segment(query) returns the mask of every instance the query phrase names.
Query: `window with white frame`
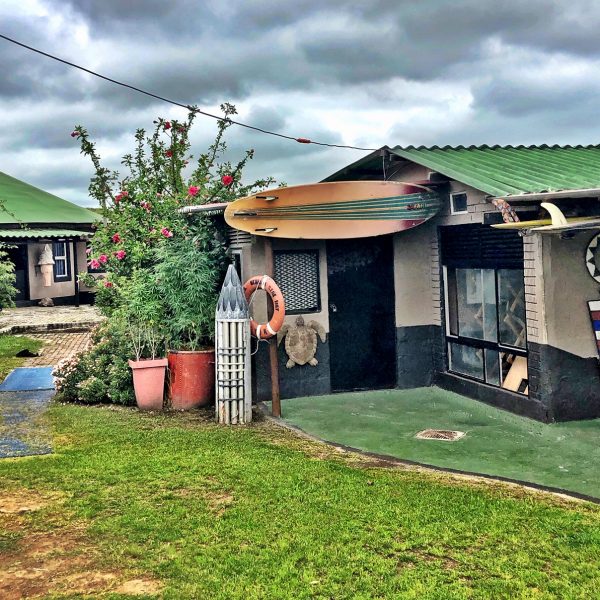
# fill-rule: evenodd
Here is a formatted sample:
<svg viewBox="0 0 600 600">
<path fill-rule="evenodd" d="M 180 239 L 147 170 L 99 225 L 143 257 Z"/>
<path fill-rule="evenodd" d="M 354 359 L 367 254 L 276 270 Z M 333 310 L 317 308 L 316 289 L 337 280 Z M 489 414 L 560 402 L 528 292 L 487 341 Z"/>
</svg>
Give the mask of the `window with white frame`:
<svg viewBox="0 0 600 600">
<path fill-rule="evenodd" d="M 464 192 L 457 193 L 453 193 L 450 195 L 451 211 L 452 214 L 463 214 L 468 212 L 467 201 L 467 194 Z"/>
<path fill-rule="evenodd" d="M 69 281 L 71 278 L 68 241 L 59 241 L 52 244 L 54 264 L 54 281 Z"/>
</svg>

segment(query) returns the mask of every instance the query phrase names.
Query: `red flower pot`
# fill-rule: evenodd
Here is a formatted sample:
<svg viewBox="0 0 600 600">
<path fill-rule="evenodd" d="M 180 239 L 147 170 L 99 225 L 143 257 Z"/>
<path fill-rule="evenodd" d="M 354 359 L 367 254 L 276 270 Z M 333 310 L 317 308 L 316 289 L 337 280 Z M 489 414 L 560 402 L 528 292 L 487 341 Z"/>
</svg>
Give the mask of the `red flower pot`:
<svg viewBox="0 0 600 600">
<path fill-rule="evenodd" d="M 128 363 L 132 370 L 135 394 L 137 405 L 140 410 L 155 410 L 160 411 L 163 407 L 165 372 L 167 365 L 167 358 L 159 359 L 146 359 L 137 361 L 129 360 Z"/>
<path fill-rule="evenodd" d="M 173 410 L 186 410 L 211 404 L 214 400 L 215 376 L 215 350 L 201 351 L 178 351 L 172 350 L 168 352 L 169 382 L 169 397 Z"/>
</svg>

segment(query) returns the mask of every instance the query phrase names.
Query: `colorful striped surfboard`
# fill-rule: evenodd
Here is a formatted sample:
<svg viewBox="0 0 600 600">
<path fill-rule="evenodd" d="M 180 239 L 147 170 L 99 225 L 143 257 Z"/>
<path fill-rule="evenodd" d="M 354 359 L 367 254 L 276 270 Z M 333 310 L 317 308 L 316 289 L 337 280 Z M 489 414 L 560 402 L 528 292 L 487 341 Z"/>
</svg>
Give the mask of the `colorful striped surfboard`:
<svg viewBox="0 0 600 600">
<path fill-rule="evenodd" d="M 334 239 L 366 237 L 392 233 L 412 228 L 432 217 L 440 210 L 441 202 L 439 195 L 428 188 L 413 184 L 398 182 L 368 181 L 350 181 L 313 184 L 274 189 L 237 200 L 225 209 L 225 220 L 231 227 L 256 235 L 293 239 Z"/>
</svg>

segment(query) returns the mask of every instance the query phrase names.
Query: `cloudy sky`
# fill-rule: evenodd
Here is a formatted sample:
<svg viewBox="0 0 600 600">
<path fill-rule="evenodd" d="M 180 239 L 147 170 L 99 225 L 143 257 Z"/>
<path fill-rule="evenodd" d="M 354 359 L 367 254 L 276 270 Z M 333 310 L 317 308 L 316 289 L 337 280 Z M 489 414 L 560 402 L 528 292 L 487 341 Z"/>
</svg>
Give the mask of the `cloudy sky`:
<svg viewBox="0 0 600 600">
<path fill-rule="evenodd" d="M 600 42 L 600 3 L 590 0 L 420 0 L 372 0 L 361 3 L 341 0 L 6 0 L 0 3 L 0 32 L 36 47 L 138 87 L 214 112 L 223 100 L 237 104 L 240 120 L 279 132 L 320 141 L 374 147 L 385 145 L 580 143 L 600 143 Z M 137 127 L 151 127 L 155 117 L 181 118 L 182 110 L 115 86 L 0 40 L 0 170 L 75 202 L 90 206 L 87 188 L 92 169 L 69 134 L 77 123 L 87 127 L 110 166 L 118 166 L 120 156 L 132 150 L 132 134 Z M 365 154 L 357 151 L 303 145 L 231 127 L 228 140 L 233 154 L 255 147 L 256 155 L 247 178 L 271 175 L 290 184 L 317 181 Z M 199 151 L 213 135 L 215 122 L 199 117 L 193 139 Z"/>
</svg>

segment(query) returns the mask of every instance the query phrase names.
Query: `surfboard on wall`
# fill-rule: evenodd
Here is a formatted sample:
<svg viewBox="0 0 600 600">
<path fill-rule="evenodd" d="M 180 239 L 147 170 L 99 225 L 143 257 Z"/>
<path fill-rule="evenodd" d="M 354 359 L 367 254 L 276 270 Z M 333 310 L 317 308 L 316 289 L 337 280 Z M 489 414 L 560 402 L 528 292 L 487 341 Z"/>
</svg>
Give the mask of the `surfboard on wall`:
<svg viewBox="0 0 600 600">
<path fill-rule="evenodd" d="M 414 184 L 399 182 L 369 181 L 343 181 L 295 186 L 270 190 L 237 200 L 228 205 L 225 211 L 225 221 L 233 228 L 255 235 L 292 239 L 338 239 L 368 237 L 398 232 L 416 227 L 437 214 L 441 206 L 440 196 L 429 188 Z"/>
<path fill-rule="evenodd" d="M 535 233 L 573 234 L 583 230 L 594 229 L 600 229 L 600 216 L 580 217 L 565 217 L 559 207 L 552 203 L 548 202 L 543 202 L 539 205 L 550 214 L 550 218 L 544 219 L 497 224 L 491 226 L 500 229 L 517 229 L 529 233 Z"/>
</svg>

